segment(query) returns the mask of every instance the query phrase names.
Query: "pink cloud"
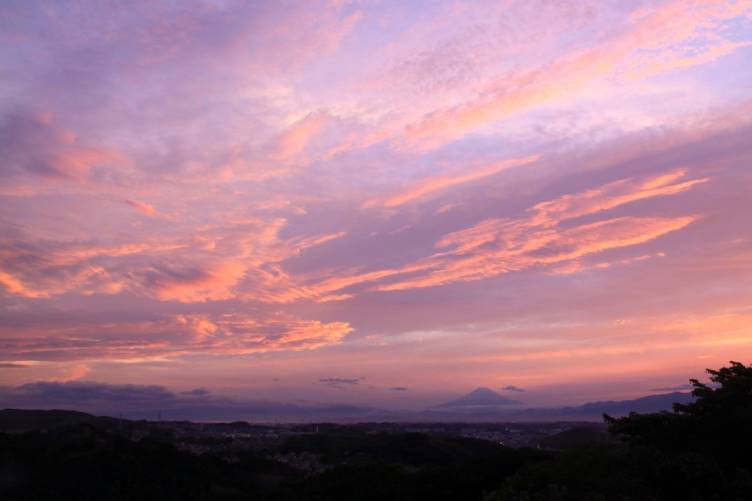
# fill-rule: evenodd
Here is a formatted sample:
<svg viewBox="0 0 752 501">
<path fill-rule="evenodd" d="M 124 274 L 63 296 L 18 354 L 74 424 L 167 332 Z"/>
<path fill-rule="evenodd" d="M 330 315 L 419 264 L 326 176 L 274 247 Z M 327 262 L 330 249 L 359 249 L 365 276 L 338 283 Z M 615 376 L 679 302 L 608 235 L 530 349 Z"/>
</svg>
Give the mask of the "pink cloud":
<svg viewBox="0 0 752 501">
<path fill-rule="evenodd" d="M 487 124 L 508 118 L 522 111 L 544 104 L 569 98 L 581 92 L 598 79 L 619 71 L 629 71 L 633 68 L 649 66 L 652 70 L 641 73 L 646 76 L 693 64 L 685 55 L 691 42 L 710 26 L 715 27 L 749 12 L 751 8 L 746 2 L 712 3 L 693 1 L 689 7 L 686 2 L 675 0 L 654 9 L 645 8 L 631 16 L 629 26 L 622 32 L 618 32 L 601 44 L 564 55 L 547 65 L 527 71 L 514 73 L 498 81 L 475 99 L 450 108 L 441 108 L 426 115 L 418 122 L 408 126 L 404 132 L 408 143 L 417 148 L 431 148 L 456 139 Z M 730 43 L 722 39 L 718 45 L 708 50 L 698 59 L 693 59 L 696 64 L 706 63 L 749 44 L 743 43 Z M 657 59 L 663 59 L 659 66 L 653 62 Z"/>
<path fill-rule="evenodd" d="M 77 364 L 68 368 L 61 377 L 57 380 L 62 382 L 66 382 L 79 380 L 84 377 L 92 371 L 87 365 L 81 364 Z"/>
<path fill-rule="evenodd" d="M 372 199 L 364 203 L 365 207 L 371 207 L 379 205 L 389 208 L 396 207 L 420 199 L 425 198 L 437 192 L 456 186 L 477 181 L 514 167 L 523 166 L 537 161 L 541 155 L 532 155 L 526 157 L 506 160 L 462 174 L 437 176 L 432 177 L 419 181 L 397 193 L 386 196 L 382 199 Z"/>
<path fill-rule="evenodd" d="M 52 114 L 28 113 L 14 113 L 5 116 L 0 128 L 0 149 L 5 151 L 5 162 L 1 173 L 6 177 L 35 177 L 50 181 L 59 180 L 86 182 L 90 180 L 90 171 L 96 167 L 111 168 L 126 165 L 128 160 L 117 149 L 90 145 L 75 132 L 62 126 Z"/>
<path fill-rule="evenodd" d="M 145 202 L 140 201 L 136 200 L 127 199 L 122 201 L 139 212 L 149 217 L 154 217 L 159 213 L 152 205 Z"/>
<path fill-rule="evenodd" d="M 104 245 L 87 242 L 62 242 L 32 238 L 28 235 L 6 236 L 7 249 L 0 254 L 0 283 L 8 293 L 29 298 L 49 297 L 70 292 L 86 294 L 117 294 L 126 290 L 163 301 L 196 302 L 243 298 L 274 302 L 276 295 L 294 294 L 294 280 L 281 268 L 281 263 L 310 249 L 342 237 L 345 233 L 295 237 L 284 240 L 278 235 L 287 222 L 282 218 L 270 221 L 251 220 L 195 232 L 191 236 L 180 234 L 138 242 Z"/>
<path fill-rule="evenodd" d="M 51 328 L 45 325 L 20 329 L 0 328 L 0 343 L 3 347 L 3 359 L 42 361 L 71 360 L 85 361 L 112 360 L 130 361 L 154 359 L 161 360 L 191 356 L 211 357 L 233 355 L 246 355 L 280 351 L 308 351 L 338 344 L 354 329 L 346 322 L 325 322 L 299 319 L 285 314 L 234 314 L 178 315 L 165 317 L 160 320 L 88 323 L 60 328 Z M 65 381 L 79 379 L 89 373 L 90 367 L 84 363 L 69 368 Z"/>
<path fill-rule="evenodd" d="M 277 138 L 276 143 L 270 156 L 273 160 L 286 163 L 298 159 L 300 154 L 304 152 L 309 142 L 326 127 L 330 120 L 327 114 L 323 112 L 317 112 L 308 114 L 308 115 L 295 123 Z"/>
<path fill-rule="evenodd" d="M 596 214 L 636 201 L 685 192 L 707 179 L 682 181 L 686 170 L 675 170 L 666 174 L 617 181 L 589 190 L 540 203 L 529 209 L 527 216 L 516 219 L 487 219 L 471 227 L 445 235 L 435 245 L 440 252 L 399 268 L 385 269 L 329 279 L 305 289 L 314 297 L 340 299 L 339 294 L 351 287 L 371 283 L 366 287 L 381 291 L 394 291 L 438 286 L 460 281 L 476 281 L 512 272 L 560 264 L 592 254 L 642 244 L 686 227 L 698 219 L 695 215 L 676 217 L 618 217 L 568 227 L 564 225 L 568 220 Z"/>
<path fill-rule="evenodd" d="M 680 218 L 617 218 L 584 225 L 565 231 L 533 231 L 521 241 L 509 244 L 498 239 L 503 238 L 505 228 L 495 228 L 481 239 L 496 243 L 489 250 L 477 248 L 469 252 L 466 248 L 459 252 L 460 259 L 433 258 L 428 266 L 407 267 L 402 274 L 428 270 L 422 275 L 415 278 L 405 278 L 396 282 L 377 286 L 377 290 L 389 291 L 438 286 L 460 281 L 474 281 L 541 266 L 546 266 L 580 258 L 587 255 L 649 242 L 668 233 L 682 229 L 697 219 L 691 216 Z M 507 227 L 514 232 L 518 229 Z"/>
</svg>

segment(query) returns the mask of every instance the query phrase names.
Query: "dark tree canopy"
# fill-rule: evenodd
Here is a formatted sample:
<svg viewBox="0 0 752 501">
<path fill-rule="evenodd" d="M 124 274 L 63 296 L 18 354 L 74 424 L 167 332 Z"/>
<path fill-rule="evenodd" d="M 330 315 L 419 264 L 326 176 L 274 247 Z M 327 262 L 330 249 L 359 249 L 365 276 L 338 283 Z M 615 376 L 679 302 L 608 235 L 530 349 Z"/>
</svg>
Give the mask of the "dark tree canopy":
<svg viewBox="0 0 752 501">
<path fill-rule="evenodd" d="M 694 402 L 687 404 L 674 404 L 674 410 L 678 413 L 704 419 L 724 419 L 728 418 L 741 419 L 749 419 L 752 415 L 752 365 L 748 366 L 738 362 L 731 361 L 729 367 L 724 367 L 718 370 L 706 369 L 710 379 L 714 385 L 708 385 L 701 383 L 696 379 L 690 379 L 693 389 L 692 394 L 698 399 Z"/>
<path fill-rule="evenodd" d="M 705 384 L 695 379 L 690 380 L 693 387 L 692 394 L 697 398 L 693 403 L 673 405 L 674 411 L 649 414 L 632 414 L 623 418 L 604 417 L 612 432 L 619 434 L 634 442 L 655 446 L 665 450 L 695 452 L 709 455 L 723 464 L 752 466 L 750 455 L 752 444 L 752 365 L 748 366 L 732 360 L 729 366 L 717 370 L 707 369 L 711 384 Z"/>
<path fill-rule="evenodd" d="M 604 416 L 611 432 L 624 439 L 615 443 L 597 443 L 566 451 L 551 460 L 528 465 L 506 480 L 501 489 L 487 496 L 485 501 L 747 501 L 752 491 L 752 374 L 752 367 L 732 361 L 729 366 L 716 370 L 707 370 L 711 383 L 704 384 L 692 379 L 694 402 L 687 404 L 675 404 L 672 412 L 643 414 L 633 413 L 623 419 Z"/>
</svg>

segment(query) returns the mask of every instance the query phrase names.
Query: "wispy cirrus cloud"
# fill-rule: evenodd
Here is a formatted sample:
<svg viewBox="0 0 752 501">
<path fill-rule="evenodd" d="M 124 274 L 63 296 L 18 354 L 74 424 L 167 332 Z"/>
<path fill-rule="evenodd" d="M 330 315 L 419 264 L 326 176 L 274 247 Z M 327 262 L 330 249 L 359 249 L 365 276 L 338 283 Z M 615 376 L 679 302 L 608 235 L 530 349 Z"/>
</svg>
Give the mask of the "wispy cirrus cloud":
<svg viewBox="0 0 752 501">
<path fill-rule="evenodd" d="M 132 207 L 137 211 L 146 216 L 151 217 L 155 217 L 159 212 L 150 204 L 142 201 L 136 200 L 126 199 L 122 201 L 128 205 Z"/>
<path fill-rule="evenodd" d="M 616 181 L 593 189 L 561 197 L 535 205 L 521 218 L 499 218 L 487 219 L 471 227 L 447 234 L 434 245 L 439 252 L 399 268 L 386 269 L 331 279 L 309 287 L 311 294 L 327 297 L 360 285 L 379 291 L 391 291 L 438 286 L 460 281 L 474 281 L 537 267 L 547 267 L 578 259 L 588 255 L 645 243 L 682 228 L 697 220 L 695 215 L 676 217 L 618 217 L 573 225 L 565 225 L 569 220 L 596 215 L 634 201 L 682 193 L 707 179 L 681 180 L 687 172 L 680 169 L 662 175 Z"/>
<path fill-rule="evenodd" d="M 204 356 L 257 354 L 283 350 L 296 352 L 316 349 L 341 343 L 353 329 L 347 322 L 322 322 L 315 320 L 302 320 L 286 314 L 271 314 L 267 313 L 247 314 L 232 313 L 216 315 L 173 315 L 155 320 L 131 321 L 113 323 L 90 321 L 75 325 L 54 326 L 48 323 L 32 324 L 21 327 L 0 329 L 0 344 L 3 348 L 3 358 L 7 360 L 69 361 L 84 360 L 129 360 L 168 359 L 200 354 Z M 65 379 L 70 380 L 79 379 L 89 373 L 88 366 L 76 365 Z"/>
<path fill-rule="evenodd" d="M 457 186 L 478 181 L 511 168 L 526 165 L 534 162 L 539 159 L 540 155 L 532 155 L 526 157 L 506 160 L 468 172 L 454 175 L 435 176 L 419 181 L 399 192 L 386 196 L 382 199 L 371 199 L 365 203 L 365 207 L 372 207 L 380 205 L 389 208 L 394 208 L 419 199 L 425 198 L 435 193 Z"/>
<path fill-rule="evenodd" d="M 343 233 L 280 240 L 279 233 L 286 221 L 278 218 L 270 222 L 250 219 L 234 225 L 234 231 L 211 228 L 192 236 L 182 235 L 159 237 L 145 241 L 108 246 L 86 241 L 70 242 L 35 238 L 9 229 L 4 238 L 7 245 L 0 257 L 0 284 L 11 294 L 27 297 L 48 297 L 72 291 L 115 294 L 125 289 L 165 301 L 197 302 L 232 298 L 252 294 L 261 295 L 260 290 L 237 289 L 243 279 L 273 297 L 275 290 L 285 287 L 289 279 L 278 263 L 310 248 L 341 237 Z M 178 253 L 183 255 L 175 262 Z"/>
<path fill-rule="evenodd" d="M 459 138 L 470 132 L 534 107 L 565 99 L 584 91 L 597 80 L 619 72 L 635 72 L 634 68 L 651 67 L 653 75 L 660 69 L 667 72 L 675 68 L 708 62 L 739 48 L 746 47 L 747 43 L 731 43 L 721 38 L 703 51 L 702 56 L 687 56 L 695 51 L 697 42 L 709 28 L 723 25 L 750 11 L 750 6 L 743 1 L 720 4 L 693 1 L 689 7 L 684 0 L 675 0 L 654 8 L 639 9 L 630 15 L 627 25 L 597 46 L 574 50 L 543 66 L 514 73 L 493 84 L 476 98 L 453 107 L 434 110 L 415 123 L 405 127 L 406 140 L 412 147 L 431 148 Z"/>
</svg>

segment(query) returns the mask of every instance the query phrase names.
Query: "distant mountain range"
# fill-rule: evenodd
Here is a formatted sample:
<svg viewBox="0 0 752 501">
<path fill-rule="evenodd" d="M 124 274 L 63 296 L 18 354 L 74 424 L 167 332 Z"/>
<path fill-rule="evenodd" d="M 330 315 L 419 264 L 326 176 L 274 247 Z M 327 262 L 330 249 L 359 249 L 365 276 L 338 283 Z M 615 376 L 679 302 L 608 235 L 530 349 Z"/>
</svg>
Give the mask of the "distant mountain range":
<svg viewBox="0 0 752 501">
<path fill-rule="evenodd" d="M 673 403 L 687 404 L 695 399 L 690 393 L 676 392 L 671 393 L 646 396 L 631 400 L 617 401 L 599 401 L 582 405 L 574 408 L 577 412 L 593 412 L 623 415 L 632 412 L 644 413 L 671 410 Z"/>
<path fill-rule="evenodd" d="M 526 409 L 518 412 L 519 415 L 535 421 L 568 420 L 601 421 L 604 413 L 615 417 L 624 416 L 631 412 L 646 413 L 670 411 L 674 403 L 690 403 L 695 399 L 690 393 L 672 392 L 672 393 L 653 395 L 628 400 L 614 401 L 600 401 L 588 403 L 579 406 L 569 407 L 534 409 Z"/>
<path fill-rule="evenodd" d="M 457 399 L 445 403 L 438 406 L 440 408 L 457 408 L 499 406 L 518 404 L 520 403 L 500 395 L 489 388 L 480 387 Z"/>
<path fill-rule="evenodd" d="M 603 413 L 615 416 L 623 416 L 633 412 L 647 413 L 652 412 L 671 411 L 673 403 L 689 403 L 695 398 L 689 393 L 677 392 L 647 396 L 635 399 L 616 401 L 600 401 L 588 403 L 578 406 L 539 408 L 522 408 L 517 402 L 502 396 L 486 388 L 479 388 L 464 396 L 420 413 L 426 421 L 535 421 L 602 421 Z"/>
<path fill-rule="evenodd" d="M 622 416 L 632 412 L 646 413 L 671 410 L 673 402 L 686 403 L 693 401 L 691 394 L 677 392 L 648 396 L 630 400 L 590 402 L 579 406 L 540 408 L 524 408 L 520 403 L 505 397 L 487 388 L 479 388 L 459 398 L 421 412 L 395 411 L 349 405 L 302 406 L 270 402 L 242 403 L 199 402 L 172 408 L 165 407 L 142 412 L 129 412 L 127 417 L 133 419 L 153 419 L 206 421 L 246 421 L 258 423 L 281 422 L 462 422 L 486 422 L 601 421 L 604 413 L 614 416 Z M 9 429 L 10 421 L 34 428 L 47 426 L 46 420 L 75 422 L 88 420 L 92 416 L 74 411 L 57 411 L 53 414 L 35 415 L 9 409 L 1 412 L 0 428 Z M 116 417 L 121 413 L 102 409 L 91 413 Z M 39 418 L 40 422 L 28 421 Z"/>
</svg>

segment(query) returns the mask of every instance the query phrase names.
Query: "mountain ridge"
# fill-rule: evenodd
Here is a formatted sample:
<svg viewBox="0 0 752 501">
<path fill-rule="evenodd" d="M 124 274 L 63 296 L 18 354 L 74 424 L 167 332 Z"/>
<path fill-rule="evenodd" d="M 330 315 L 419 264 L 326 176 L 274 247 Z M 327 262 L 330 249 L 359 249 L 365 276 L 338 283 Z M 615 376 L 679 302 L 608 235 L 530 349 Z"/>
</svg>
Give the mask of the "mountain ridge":
<svg viewBox="0 0 752 501">
<path fill-rule="evenodd" d="M 486 387 L 478 387 L 461 397 L 439 405 L 435 407 L 442 408 L 485 406 L 489 406 L 510 405 L 519 404 L 520 402 L 505 397 Z"/>
<path fill-rule="evenodd" d="M 459 399 L 421 411 L 403 411 L 343 405 L 332 405 L 320 407 L 300 407 L 278 403 L 266 407 L 258 403 L 252 406 L 222 407 L 216 408 L 210 405 L 161 410 L 161 414 L 164 420 L 189 420 L 197 422 L 227 422 L 240 420 L 257 423 L 279 421 L 294 423 L 305 422 L 361 422 L 390 421 L 399 422 L 434 421 L 438 422 L 485 421 L 533 422 L 538 421 L 601 421 L 604 413 L 616 416 L 626 415 L 630 412 L 655 412 L 671 410 L 673 402 L 689 403 L 695 398 L 689 393 L 673 392 L 664 394 L 650 395 L 629 400 L 619 400 L 588 402 L 578 406 L 538 408 L 522 408 L 508 404 L 488 404 L 489 400 L 467 400 Z M 117 420 L 118 413 L 103 409 L 92 411 L 27 409 L 0 409 L 0 429 L 12 430 L 45 428 L 94 419 Z M 129 416 L 129 420 L 146 418 L 157 414 L 152 411 Z M 505 402 L 509 401 L 505 396 L 496 395 Z M 488 392 L 482 391 L 479 396 L 488 396 Z M 459 401 L 461 405 L 446 405 Z M 494 396 L 491 401 L 499 401 Z"/>
</svg>

